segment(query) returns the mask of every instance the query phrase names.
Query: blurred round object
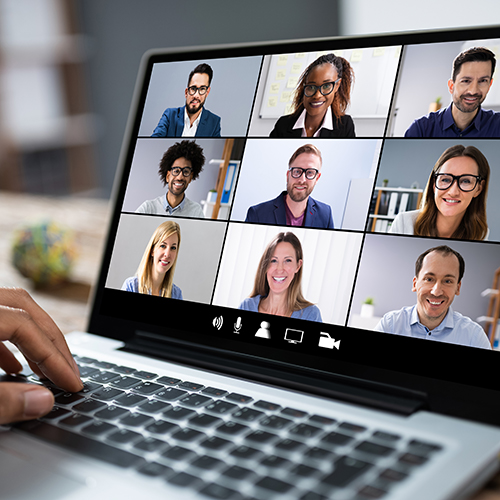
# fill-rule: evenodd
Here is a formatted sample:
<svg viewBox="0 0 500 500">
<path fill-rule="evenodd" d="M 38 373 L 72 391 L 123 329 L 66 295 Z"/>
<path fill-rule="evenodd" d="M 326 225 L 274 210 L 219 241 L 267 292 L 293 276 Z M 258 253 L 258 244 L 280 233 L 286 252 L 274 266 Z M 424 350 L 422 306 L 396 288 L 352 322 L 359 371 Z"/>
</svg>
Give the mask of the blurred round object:
<svg viewBox="0 0 500 500">
<path fill-rule="evenodd" d="M 76 255 L 76 250 L 73 233 L 67 229 L 63 228 L 53 221 L 45 221 L 36 223 L 15 231 L 12 249 L 12 262 L 15 268 L 24 276 L 32 280 L 37 287 L 48 287 L 56 285 L 68 280 Z"/>
</svg>

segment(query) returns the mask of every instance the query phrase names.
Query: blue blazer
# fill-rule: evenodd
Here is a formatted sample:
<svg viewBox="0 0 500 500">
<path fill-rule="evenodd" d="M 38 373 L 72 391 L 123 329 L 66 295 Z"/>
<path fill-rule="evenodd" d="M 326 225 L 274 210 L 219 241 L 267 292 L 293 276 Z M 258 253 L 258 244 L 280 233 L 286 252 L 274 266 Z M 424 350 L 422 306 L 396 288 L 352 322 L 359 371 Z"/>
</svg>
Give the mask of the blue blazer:
<svg viewBox="0 0 500 500">
<path fill-rule="evenodd" d="M 166 109 L 162 116 L 151 137 L 181 137 L 184 127 L 184 112 L 185 106 L 177 108 L 170 108 Z M 200 121 L 196 133 L 196 137 L 221 137 L 220 117 L 203 108 Z"/>
<path fill-rule="evenodd" d="M 267 224 L 271 224 L 286 225 L 286 220 L 285 197 L 286 191 L 283 191 L 277 198 L 251 207 L 248 210 L 245 222 L 251 222 Z M 324 203 L 315 200 L 309 196 L 305 214 L 304 227 L 324 228 L 333 229 L 334 225 L 330 206 Z"/>
</svg>

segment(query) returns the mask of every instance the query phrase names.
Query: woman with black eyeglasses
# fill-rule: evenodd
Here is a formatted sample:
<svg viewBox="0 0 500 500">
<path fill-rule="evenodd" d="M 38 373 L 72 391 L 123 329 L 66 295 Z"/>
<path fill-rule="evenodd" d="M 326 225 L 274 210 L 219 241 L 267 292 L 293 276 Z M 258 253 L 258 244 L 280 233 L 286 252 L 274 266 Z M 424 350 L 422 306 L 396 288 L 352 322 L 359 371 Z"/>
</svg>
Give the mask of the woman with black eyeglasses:
<svg viewBox="0 0 500 500">
<path fill-rule="evenodd" d="M 478 149 L 473 146 L 456 145 L 447 149 L 437 161 L 431 173 L 424 192 L 420 210 L 399 213 L 393 221 L 390 232 L 395 233 L 446 238 L 452 238 L 472 240 L 488 240 L 489 231 L 487 224 L 486 205 L 490 169 L 487 159 Z"/>
<path fill-rule="evenodd" d="M 321 56 L 308 66 L 302 75 L 295 90 L 293 103 L 294 111 L 291 115 L 286 115 L 280 118 L 271 132 L 270 137 L 355 137 L 354 123 L 351 116 L 344 114 L 350 103 L 350 94 L 354 76 L 353 70 L 347 59 L 330 54 Z"/>
</svg>

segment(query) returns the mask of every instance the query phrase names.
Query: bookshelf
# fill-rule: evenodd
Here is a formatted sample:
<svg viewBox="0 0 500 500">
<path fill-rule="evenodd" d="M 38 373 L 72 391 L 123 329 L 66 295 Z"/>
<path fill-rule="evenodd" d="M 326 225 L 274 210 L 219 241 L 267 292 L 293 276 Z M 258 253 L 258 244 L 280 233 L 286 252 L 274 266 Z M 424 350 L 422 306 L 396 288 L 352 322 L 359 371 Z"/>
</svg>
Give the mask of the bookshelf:
<svg viewBox="0 0 500 500">
<path fill-rule="evenodd" d="M 375 187 L 376 196 L 375 203 L 373 210 L 369 215 L 371 228 L 371 232 L 387 232 L 391 223 L 399 212 L 413 210 L 420 206 L 423 190 L 419 188 L 387 187 Z"/>
</svg>

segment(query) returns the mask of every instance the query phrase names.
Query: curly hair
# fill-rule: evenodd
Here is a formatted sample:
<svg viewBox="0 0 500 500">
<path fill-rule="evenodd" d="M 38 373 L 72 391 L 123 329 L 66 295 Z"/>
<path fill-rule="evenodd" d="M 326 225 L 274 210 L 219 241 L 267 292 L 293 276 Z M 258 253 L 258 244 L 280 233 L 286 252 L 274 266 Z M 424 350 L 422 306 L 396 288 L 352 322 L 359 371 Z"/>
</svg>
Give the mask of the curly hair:
<svg viewBox="0 0 500 500">
<path fill-rule="evenodd" d="M 325 64 L 330 64 L 336 69 L 338 78 L 341 78 L 339 89 L 336 93 L 331 106 L 334 117 L 338 120 L 341 116 L 345 115 L 346 110 L 350 103 L 351 88 L 354 81 L 354 72 L 349 62 L 344 58 L 335 56 L 332 52 L 321 56 L 311 63 L 302 74 L 295 90 L 293 103 L 294 109 L 294 114 L 299 114 L 304 110 L 303 99 L 303 89 L 309 75 L 315 67 Z"/>
<path fill-rule="evenodd" d="M 197 179 L 203 168 L 205 161 L 205 157 L 203 153 L 203 149 L 193 141 L 183 140 L 172 145 L 164 154 L 160 162 L 158 173 L 162 181 L 164 186 L 166 186 L 166 176 L 168 171 L 171 170 L 173 164 L 177 159 L 182 157 L 191 162 L 193 173 L 193 180 Z"/>
</svg>

